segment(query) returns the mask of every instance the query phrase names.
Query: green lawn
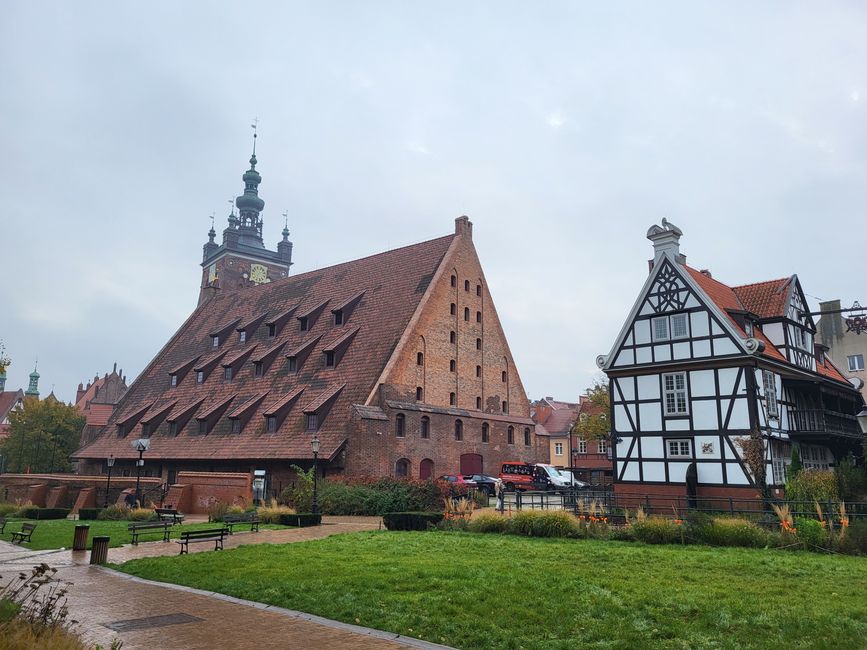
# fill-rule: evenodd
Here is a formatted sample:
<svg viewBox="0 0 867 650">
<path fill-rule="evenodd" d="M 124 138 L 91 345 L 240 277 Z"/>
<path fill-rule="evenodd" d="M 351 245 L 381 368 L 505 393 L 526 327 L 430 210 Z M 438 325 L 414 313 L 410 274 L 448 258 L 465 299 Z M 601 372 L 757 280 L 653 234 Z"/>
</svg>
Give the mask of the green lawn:
<svg viewBox="0 0 867 650">
<path fill-rule="evenodd" d="M 121 570 L 146 578 L 183 584 L 464 648 L 864 648 L 867 641 L 867 559 L 775 550 L 645 545 L 605 541 L 534 539 L 489 534 L 368 532 L 336 536 L 316 541 L 275 546 L 248 546 L 222 552 L 136 560 L 120 566 Z"/>
<path fill-rule="evenodd" d="M 22 523 L 27 522 L 37 524 L 30 543 L 23 543 L 22 547 L 40 550 L 67 548 L 72 548 L 75 525 L 88 523 L 90 527 L 87 548 L 89 549 L 94 536 L 110 536 L 110 547 L 117 547 L 131 542 L 131 535 L 127 529 L 129 521 L 103 521 L 43 520 L 38 521 L 30 520 L 12 519 L 7 521 L 4 532 L 0 537 L 3 541 L 11 541 L 12 532 L 21 530 Z M 171 528 L 171 539 L 179 538 L 179 531 L 217 527 L 220 524 L 197 523 L 193 524 L 176 525 Z M 162 541 L 162 531 L 152 531 L 140 537 L 140 542 L 153 541 Z M 235 528 L 236 533 L 248 530 L 250 526 L 242 525 Z M 261 529 L 276 528 L 286 528 L 282 526 L 262 524 Z"/>
</svg>

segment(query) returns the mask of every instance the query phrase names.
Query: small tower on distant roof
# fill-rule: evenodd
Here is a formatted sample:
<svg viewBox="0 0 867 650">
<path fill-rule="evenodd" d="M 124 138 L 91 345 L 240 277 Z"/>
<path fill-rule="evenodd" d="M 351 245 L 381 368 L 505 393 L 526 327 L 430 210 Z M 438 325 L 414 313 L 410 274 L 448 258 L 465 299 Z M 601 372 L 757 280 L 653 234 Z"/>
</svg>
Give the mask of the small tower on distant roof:
<svg viewBox="0 0 867 650">
<path fill-rule="evenodd" d="M 29 376 L 29 385 L 27 390 L 24 395 L 39 398 L 38 382 L 39 382 L 40 375 L 37 370 L 37 366 L 35 363 L 34 369 Z"/>
<path fill-rule="evenodd" d="M 263 220 L 261 215 L 265 205 L 264 200 L 257 194 L 262 178 L 256 167 L 258 161 L 256 156 L 257 122 L 253 123 L 253 150 L 249 161 L 250 167 L 242 176 L 245 191 L 236 198 L 228 220 L 228 226 L 223 232 L 222 246 L 215 243 L 216 234 L 213 225 L 208 233 L 208 241 L 203 248 L 203 272 L 199 304 L 207 300 L 218 290 L 234 290 L 265 283 L 286 277 L 291 266 L 292 244 L 289 240 L 288 219 L 283 230 L 283 239 L 277 244 L 277 251 L 267 250 L 263 240 Z M 237 206 L 238 214 L 233 210 Z"/>
</svg>

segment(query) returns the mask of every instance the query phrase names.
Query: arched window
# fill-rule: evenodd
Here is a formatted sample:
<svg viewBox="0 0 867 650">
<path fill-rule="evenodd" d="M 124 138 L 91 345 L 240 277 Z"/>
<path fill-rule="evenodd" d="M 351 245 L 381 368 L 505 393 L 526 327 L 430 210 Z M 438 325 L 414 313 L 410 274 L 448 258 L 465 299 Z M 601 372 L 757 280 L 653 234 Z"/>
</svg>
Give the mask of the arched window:
<svg viewBox="0 0 867 650">
<path fill-rule="evenodd" d="M 450 405 L 454 406 L 455 404 L 456 406 L 456 393 L 452 392 L 450 394 Z"/>
<path fill-rule="evenodd" d="M 420 437 L 423 439 L 428 439 L 430 436 L 430 420 L 428 416 L 422 416 L 420 422 Z"/>
<path fill-rule="evenodd" d="M 482 406 L 482 398 L 479 396 L 477 396 L 476 399 L 476 408 L 477 410 L 481 410 Z"/>
<path fill-rule="evenodd" d="M 455 303 L 451 303 L 450 306 L 450 314 L 454 316 L 457 312 L 457 307 Z"/>
<path fill-rule="evenodd" d="M 422 480 L 427 480 L 432 478 L 434 474 L 434 462 L 430 459 L 425 458 L 421 462 L 419 468 L 419 478 Z"/>
<path fill-rule="evenodd" d="M 456 370 L 456 361 L 454 360 L 450 360 L 449 367 L 450 368 L 450 372 L 455 372 Z"/>
<path fill-rule="evenodd" d="M 524 445 L 526 446 L 530 446 L 531 444 L 531 436 L 530 429 L 525 427 L 524 432 Z"/>
<path fill-rule="evenodd" d="M 476 294 L 477 296 L 481 296 L 482 294 L 482 288 L 480 284 L 479 283 L 476 287 Z"/>
<path fill-rule="evenodd" d="M 454 437 L 456 441 L 461 441 L 463 438 L 463 422 L 459 419 L 455 421 L 454 430 Z"/>
<path fill-rule="evenodd" d="M 482 370 L 480 365 L 477 365 L 476 368 L 476 377 L 479 378 L 481 377 L 481 370 Z"/>
<path fill-rule="evenodd" d="M 450 334 L 450 343 L 454 344 L 455 342 L 456 344 L 456 333 L 455 331 L 451 331 Z"/>
<path fill-rule="evenodd" d="M 502 371 L 501 375 L 502 381 L 503 383 L 507 382 L 508 374 L 507 376 L 507 371 Z"/>
<path fill-rule="evenodd" d="M 464 284 L 464 288 L 466 292 L 469 292 L 470 288 L 470 284 L 469 280 L 465 280 Z"/>
<path fill-rule="evenodd" d="M 468 307 L 465 307 L 464 310 L 464 319 L 465 321 L 469 321 L 470 315 L 470 311 Z"/>
<path fill-rule="evenodd" d="M 416 388 L 416 401 L 422 401 L 423 399 L 423 388 L 419 386 L 419 387 Z"/>
<path fill-rule="evenodd" d="M 489 424 L 483 421 L 481 431 L 481 440 L 484 444 L 489 442 L 490 430 Z"/>
<path fill-rule="evenodd" d="M 457 278 L 455 275 L 451 275 L 451 285 L 452 287 L 456 287 L 457 285 Z"/>
<path fill-rule="evenodd" d="M 401 478 L 409 476 L 410 468 L 410 463 L 408 459 L 403 458 L 398 460 L 395 464 L 395 476 Z"/>
<path fill-rule="evenodd" d="M 508 405 L 507 401 L 504 400 L 503 399 L 501 407 L 502 413 L 507 414 L 508 412 Z"/>
<path fill-rule="evenodd" d="M 509 426 L 507 430 L 507 440 L 508 444 L 514 444 L 514 428 L 513 426 Z"/>
<path fill-rule="evenodd" d="M 482 342 L 481 338 L 477 338 L 476 341 L 476 348 L 477 350 L 481 350 L 482 348 Z"/>
<path fill-rule="evenodd" d="M 395 420 L 395 437 L 405 437 L 405 415 L 402 413 L 397 413 Z"/>
<path fill-rule="evenodd" d="M 422 352 L 418 352 L 417 355 L 417 365 L 424 365 L 424 353 Z"/>
<path fill-rule="evenodd" d="M 481 323 L 482 321 L 482 313 L 481 311 L 477 311 L 476 314 L 476 321 L 477 323 Z"/>
</svg>

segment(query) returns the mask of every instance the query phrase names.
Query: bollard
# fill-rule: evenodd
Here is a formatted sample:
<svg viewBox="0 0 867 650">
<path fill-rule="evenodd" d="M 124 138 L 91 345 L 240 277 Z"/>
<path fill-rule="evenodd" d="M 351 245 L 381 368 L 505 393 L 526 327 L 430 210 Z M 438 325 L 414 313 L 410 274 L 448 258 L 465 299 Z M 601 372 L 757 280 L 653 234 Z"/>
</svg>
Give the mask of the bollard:
<svg viewBox="0 0 867 650">
<path fill-rule="evenodd" d="M 90 559 L 90 564 L 93 565 L 95 564 L 100 565 L 106 563 L 110 537 L 106 536 L 94 536 L 93 541 Z"/>
<path fill-rule="evenodd" d="M 89 525 L 79 524 L 75 526 L 73 543 L 72 548 L 73 551 L 81 551 L 86 550 L 87 543 L 89 532 Z"/>
</svg>

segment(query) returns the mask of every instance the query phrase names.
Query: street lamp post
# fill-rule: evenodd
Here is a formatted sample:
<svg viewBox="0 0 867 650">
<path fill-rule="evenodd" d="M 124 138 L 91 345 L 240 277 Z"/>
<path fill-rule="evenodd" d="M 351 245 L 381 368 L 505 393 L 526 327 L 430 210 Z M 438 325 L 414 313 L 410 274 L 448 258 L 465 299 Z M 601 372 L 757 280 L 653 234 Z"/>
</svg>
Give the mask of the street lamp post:
<svg viewBox="0 0 867 650">
<path fill-rule="evenodd" d="M 113 454 L 111 454 L 106 460 L 108 470 L 106 491 L 104 503 L 104 507 L 108 506 L 110 487 L 110 483 L 112 471 L 115 461 Z"/>
<path fill-rule="evenodd" d="M 867 407 L 865 407 L 856 416 L 860 427 L 863 433 L 867 436 Z"/>
<path fill-rule="evenodd" d="M 132 443 L 133 449 L 139 453 L 139 457 L 136 462 L 137 472 L 136 489 L 135 494 L 137 507 L 141 507 L 140 496 L 140 484 L 141 470 L 144 464 L 143 453 L 148 450 L 150 441 L 147 439 L 141 438 L 143 439 L 138 439 Z"/>
<path fill-rule="evenodd" d="M 314 434 L 311 443 L 314 459 L 313 465 L 314 479 L 313 487 L 312 512 L 314 514 L 319 514 L 318 493 L 318 455 L 321 443 L 318 435 Z"/>
</svg>

